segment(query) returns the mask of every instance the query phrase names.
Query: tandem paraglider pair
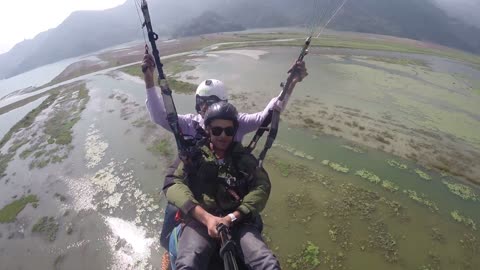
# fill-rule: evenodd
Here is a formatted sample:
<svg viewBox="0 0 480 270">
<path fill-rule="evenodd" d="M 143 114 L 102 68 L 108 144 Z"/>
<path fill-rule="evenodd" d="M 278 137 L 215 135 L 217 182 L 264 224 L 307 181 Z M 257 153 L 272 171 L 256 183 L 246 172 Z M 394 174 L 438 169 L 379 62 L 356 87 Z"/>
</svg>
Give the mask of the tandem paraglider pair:
<svg viewBox="0 0 480 270">
<path fill-rule="evenodd" d="M 306 40 L 297 60 L 290 70 L 286 82 L 281 84 L 282 90 L 279 96 L 272 99 L 263 111 L 252 114 L 238 113 L 235 107 L 227 102 L 228 96 L 224 84 L 220 81 L 212 79 L 204 81 L 198 86 L 196 93 L 196 114 L 178 115 L 172 97 L 172 93 L 165 76 L 156 43 L 158 36 L 153 31 L 146 1 L 142 0 L 141 7 L 153 56 L 148 53 L 148 45 L 142 65 L 147 91 L 147 107 L 153 120 L 158 124 L 173 133 L 178 148 L 179 158 L 171 167 L 165 180 L 163 190 L 170 204 L 167 207 L 161 235 L 161 245 L 168 250 L 168 256 L 163 257 L 171 262 L 163 264 L 162 269 L 280 269 L 279 262 L 263 241 L 261 235 L 263 225 L 259 213 L 265 206 L 269 197 L 271 184 L 267 173 L 263 168 L 263 162 L 276 137 L 281 113 L 297 82 L 301 81 L 308 75 L 303 58 L 307 55 L 314 29 Z M 260 138 L 267 130 L 268 134 L 265 145 L 258 159 L 251 154 Z M 241 141 L 245 133 L 257 131 L 248 147 L 242 147 Z M 155 67 L 158 73 L 158 84 L 161 90 L 162 100 L 157 94 L 153 78 Z"/>
</svg>

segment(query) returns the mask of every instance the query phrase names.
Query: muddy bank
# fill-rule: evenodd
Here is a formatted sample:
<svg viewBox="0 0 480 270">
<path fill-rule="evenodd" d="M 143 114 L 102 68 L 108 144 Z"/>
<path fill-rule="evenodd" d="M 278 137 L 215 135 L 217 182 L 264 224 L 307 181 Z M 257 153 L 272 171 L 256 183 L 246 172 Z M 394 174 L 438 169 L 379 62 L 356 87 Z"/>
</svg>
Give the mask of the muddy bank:
<svg viewBox="0 0 480 270">
<path fill-rule="evenodd" d="M 52 80 L 49 84 L 44 86 L 52 85 L 64 81 L 78 77 L 82 75 L 110 67 L 113 66 L 109 62 L 103 61 L 97 57 L 91 57 L 91 59 L 87 59 L 76 62 L 70 65 Z"/>
<path fill-rule="evenodd" d="M 59 91 L 61 89 L 76 85 L 81 84 L 81 82 L 75 82 L 69 84 L 51 89 L 48 91 L 40 93 L 18 101 L 7 105 L 0 108 L 0 115 L 7 113 L 13 110 L 24 106 L 43 97 L 48 96 L 52 93 L 55 92 Z"/>
<path fill-rule="evenodd" d="M 109 67 L 113 67 L 141 61 L 145 52 L 145 44 L 139 44 L 126 48 L 118 49 L 102 52 L 95 56 L 96 60 L 83 60 L 70 65 L 63 72 L 53 79 L 50 83 L 44 86 L 50 85 L 83 75 L 104 69 Z M 179 39 L 170 41 L 161 41 L 157 42 L 157 46 L 162 56 L 166 56 L 178 53 L 195 50 L 199 50 L 209 45 L 220 42 L 229 42 L 238 40 L 240 39 L 230 35 L 216 34 L 209 34 L 209 35 Z"/>
</svg>

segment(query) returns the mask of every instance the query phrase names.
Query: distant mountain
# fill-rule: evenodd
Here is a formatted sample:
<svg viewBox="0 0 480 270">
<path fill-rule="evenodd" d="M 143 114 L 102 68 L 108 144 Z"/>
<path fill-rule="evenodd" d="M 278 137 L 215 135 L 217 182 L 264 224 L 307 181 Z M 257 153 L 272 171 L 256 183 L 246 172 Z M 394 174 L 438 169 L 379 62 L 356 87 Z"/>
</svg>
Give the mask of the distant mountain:
<svg viewBox="0 0 480 270">
<path fill-rule="evenodd" d="M 156 1 L 150 0 L 149 5 L 155 31 L 160 35 L 187 35 L 204 33 L 214 31 L 231 31 L 236 29 L 287 26 L 300 26 L 312 22 L 313 18 L 328 12 L 329 3 L 342 0 L 235 0 L 168 0 Z M 12 76 L 46 64 L 70 57 L 76 56 L 126 42 L 142 38 L 139 19 L 135 10 L 134 0 L 128 0 L 122 6 L 102 11 L 80 11 L 72 13 L 66 20 L 55 29 L 51 29 L 38 35 L 34 39 L 24 41 L 18 44 L 8 52 L 0 55 L 0 78 Z M 432 42 L 480 54 L 480 28 L 448 15 L 438 2 L 455 0 L 350 0 L 329 27 L 334 29 L 391 35 Z"/>
<path fill-rule="evenodd" d="M 18 73 L 12 72 L 28 57 L 44 42 L 48 35 L 48 31 L 38 34 L 35 39 L 22 41 L 14 46 L 8 53 L 0 54 L 0 79 L 4 77 L 8 77 L 14 75 Z"/>
<path fill-rule="evenodd" d="M 245 27 L 239 24 L 234 23 L 230 21 L 224 17 L 212 11 L 206 11 L 197 17 L 177 28 L 174 34 L 175 37 L 192 36 L 205 34 L 212 33 L 225 32 L 238 31 L 245 30 Z"/>
<path fill-rule="evenodd" d="M 118 8 L 102 11 L 78 11 L 73 13 L 60 25 L 56 28 L 38 34 L 34 39 L 24 41 L 19 43 L 7 53 L 0 55 L 0 66 L 3 67 L 0 71 L 0 77 L 6 77 L 15 75 L 43 65 L 67 58 L 77 56 L 116 44 L 132 40 L 132 37 L 136 37 L 135 28 L 139 30 L 138 23 L 133 16 L 129 16 L 129 10 L 122 6 Z"/>
<path fill-rule="evenodd" d="M 123 5 L 103 11 L 80 11 L 74 12 L 57 27 L 39 34 L 34 39 L 23 41 L 14 46 L 9 52 L 0 55 L 0 79 L 10 77 L 37 67 L 64 59 L 95 51 L 119 44 L 142 38 L 141 24 L 135 9 L 134 0 L 127 0 Z M 195 0 L 185 0 L 179 1 L 168 0 L 164 1 L 149 1 L 150 10 L 155 31 L 161 35 L 170 35 L 174 25 L 178 25 L 192 18 L 192 16 L 197 15 L 193 5 L 183 6 L 186 1 L 194 4 Z M 203 0 L 207 3 L 211 0 Z"/>
<path fill-rule="evenodd" d="M 349 1 L 344 10 L 341 17 L 332 24 L 335 29 L 344 30 L 383 34 L 409 38 L 423 41 L 427 41 L 444 45 L 475 53 L 480 53 L 480 29 L 448 16 L 445 11 L 439 8 L 430 0 L 360 0 L 358 1 Z"/>
<path fill-rule="evenodd" d="M 288 14 L 289 10 L 283 9 L 284 3 L 294 2 L 296 1 L 280 0 L 276 1 L 268 0 L 257 1 L 247 0 L 241 0 L 239 1 L 223 1 L 223 7 L 221 4 L 222 15 L 230 19 L 234 22 L 242 25 L 248 28 L 261 28 L 278 27 L 295 25 Z"/>
</svg>

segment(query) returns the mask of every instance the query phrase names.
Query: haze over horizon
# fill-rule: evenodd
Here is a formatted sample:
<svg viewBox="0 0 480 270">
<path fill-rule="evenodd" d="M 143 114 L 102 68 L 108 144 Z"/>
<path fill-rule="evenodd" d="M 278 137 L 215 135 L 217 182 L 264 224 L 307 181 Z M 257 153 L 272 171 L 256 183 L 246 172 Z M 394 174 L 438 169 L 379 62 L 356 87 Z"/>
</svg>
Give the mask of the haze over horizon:
<svg viewBox="0 0 480 270">
<path fill-rule="evenodd" d="M 0 40 L 0 54 L 6 53 L 18 43 L 24 40 L 33 38 L 40 33 L 56 27 L 62 23 L 72 12 L 82 10 L 102 10 L 112 8 L 125 3 L 126 0 L 104 0 L 100 1 L 94 0 L 44 0 L 42 1 L 28 0 L 22 1 L 0 1 L 0 32 L 3 36 Z"/>
<path fill-rule="evenodd" d="M 91 0 L 46 0 L 42 1 L 26 0 L 21 2 L 11 1 L 3 1 L 0 4 L 0 33 L 2 33 L 2 38 L 0 41 L 0 54 L 6 53 L 17 44 L 25 40 L 32 39 L 38 34 L 58 26 L 71 14 L 76 11 L 85 10 L 103 10 L 119 6 L 128 0 L 105 0 L 101 1 Z M 480 28 L 480 17 L 474 15 L 480 13 L 480 0 L 431 0 L 444 10 L 451 16 Z M 21 10 L 22 18 L 18 19 L 19 13 L 14 10 Z M 13 21 L 15 21 L 15 27 L 11 27 Z M 28 6 L 28 9 L 23 7 Z"/>
<path fill-rule="evenodd" d="M 480 16 L 477 15 L 480 14 L 480 0 L 432 0 L 441 8 L 446 11 L 449 16 L 462 20 L 462 21 L 477 27 L 480 28 Z"/>
</svg>

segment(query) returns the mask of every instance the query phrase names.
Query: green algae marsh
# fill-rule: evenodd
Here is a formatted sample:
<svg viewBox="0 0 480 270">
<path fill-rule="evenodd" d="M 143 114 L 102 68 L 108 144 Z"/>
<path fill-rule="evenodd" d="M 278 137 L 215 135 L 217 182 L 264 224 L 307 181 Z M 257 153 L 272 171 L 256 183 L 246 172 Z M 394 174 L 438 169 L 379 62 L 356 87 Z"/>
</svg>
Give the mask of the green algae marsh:
<svg viewBox="0 0 480 270">
<path fill-rule="evenodd" d="M 451 193 L 455 194 L 456 195 L 465 200 L 480 201 L 480 197 L 474 190 L 474 189 L 468 186 L 461 184 L 457 183 L 453 183 L 443 180 L 442 183 L 443 183 L 447 186 Z"/>
<path fill-rule="evenodd" d="M 58 164 L 67 158 L 73 148 L 72 144 L 73 126 L 79 121 L 81 112 L 84 110 L 89 99 L 88 92 L 84 84 L 77 84 L 64 87 L 51 92 L 48 98 L 43 101 L 38 107 L 34 109 L 10 129 L 0 142 L 0 148 L 2 151 L 0 154 L 0 178 L 6 187 L 9 182 L 17 183 L 17 174 L 16 165 L 10 165 L 19 161 L 25 161 L 26 165 L 22 166 L 22 170 L 28 167 L 28 170 L 41 169 L 51 164 Z M 5 206 L 1 211 L 1 222 L 14 222 L 16 215 L 20 213 L 29 202 L 35 209 L 38 205 L 38 198 L 34 195 L 28 195 Z M 25 188 L 23 193 L 30 193 L 31 188 Z"/>
<path fill-rule="evenodd" d="M 21 148 L 19 157 L 24 160 L 32 156 L 29 169 L 46 167 L 50 163 L 59 163 L 67 157 L 72 148 L 72 127 L 79 121 L 81 112 L 83 111 L 89 99 L 88 92 L 84 85 L 77 85 L 68 87 L 58 91 L 53 92 L 39 107 L 31 111 L 27 116 L 11 129 L 9 133 L 5 135 L 0 144 L 2 146 L 14 136 L 13 143 L 8 149 L 9 153 L 14 154 Z M 40 113 L 50 108 L 51 111 L 42 124 L 38 122 L 34 123 Z M 38 130 L 43 131 L 43 136 L 36 137 Z M 29 136 L 34 137 L 34 140 L 29 139 Z M 57 106 L 57 109 L 52 108 Z"/>
<path fill-rule="evenodd" d="M 154 154 L 157 155 L 159 155 L 171 158 L 173 157 L 173 151 L 172 147 L 171 142 L 166 139 L 157 139 L 159 140 L 155 140 L 151 146 L 147 149 L 150 151 Z"/>
<path fill-rule="evenodd" d="M 446 268 L 475 269 L 480 263 L 473 254 L 477 254 L 480 236 L 474 228 L 480 219 L 478 210 L 480 206 L 475 200 L 479 189 L 458 183 L 454 186 L 445 184 L 458 181 L 443 172 L 421 167 L 411 161 L 395 158 L 370 147 L 362 147 L 362 151 L 353 151 L 344 140 L 316 134 L 307 135 L 296 127 L 291 129 L 284 122 L 276 143 L 289 145 L 288 149 L 277 147 L 272 150 L 268 170 L 274 182 L 272 196 L 265 212 L 266 231 L 270 246 L 280 257 L 287 269 L 324 269 L 356 269 L 363 268 L 386 269 L 433 269 Z M 370 213 L 378 215 L 379 222 L 362 216 Z M 293 153 L 300 152 L 312 157 L 307 160 Z M 355 216 L 352 211 L 361 217 L 344 220 L 345 216 Z M 367 192 L 364 199 L 355 196 L 360 192 Z M 334 206 L 341 205 L 342 200 L 348 200 L 343 209 Z M 347 193 L 341 196 L 345 189 L 353 189 L 352 193 Z M 284 237 L 293 233 L 295 237 Z M 357 209 L 357 204 L 364 205 Z M 333 193 L 329 198 L 328 191 Z M 457 209 L 465 210 L 457 213 Z"/>
<path fill-rule="evenodd" d="M 41 217 L 33 226 L 32 229 L 32 233 L 38 233 L 42 235 L 48 239 L 51 242 L 55 241 L 57 232 L 58 232 L 59 226 L 58 222 L 56 222 L 54 217 L 50 217 L 44 216 L 45 217 Z"/>
<path fill-rule="evenodd" d="M 28 204 L 36 205 L 38 202 L 38 198 L 34 195 L 29 195 L 13 201 L 5 206 L 1 209 L 0 210 L 0 223 L 7 223 L 15 221 L 16 217 L 26 206 Z"/>
<path fill-rule="evenodd" d="M 54 91 L 49 97 L 36 108 L 30 112 L 20 121 L 11 128 L 4 136 L 0 142 L 0 149 L 4 147 L 16 133 L 24 129 L 30 128 L 34 122 L 36 118 L 42 111 L 46 109 L 54 103 L 59 93 L 58 91 Z M 15 139 L 8 148 L 7 154 L 0 153 L 0 159 L 1 163 L 0 168 L 0 178 L 5 177 L 4 173 L 8 166 L 8 164 L 14 157 L 18 149 L 27 144 L 28 140 L 26 139 L 15 138 Z M 24 154 L 20 156 L 26 157 L 26 155 Z"/>
<path fill-rule="evenodd" d="M 34 119 L 30 123 L 12 131 L 2 148 L 2 153 L 8 153 L 9 149 L 15 150 L 5 172 L 2 182 L 0 209 L 12 202 L 11 196 L 31 193 L 37 195 L 40 201 L 37 209 L 26 206 L 12 223 L 0 224 L 0 260 L 6 269 L 26 268 L 49 269 L 56 267 L 70 269 L 83 265 L 90 269 L 125 269 L 125 257 L 141 269 L 148 269 L 150 265 L 155 265 L 161 251 L 158 245 L 158 232 L 160 228 L 163 199 L 158 196 L 160 176 L 167 162 L 165 149 L 174 150 L 167 141 L 158 141 L 159 145 L 152 154 L 146 148 L 157 143 L 155 139 L 168 137 L 168 133 L 163 134 L 149 119 L 144 104 L 144 87 L 105 75 L 94 76 L 83 83 L 59 91 L 35 116 L 31 115 L 27 119 Z M 139 92 L 136 96 L 123 89 L 126 84 Z M 132 249 L 132 245 L 141 245 L 142 251 Z M 11 260 L 14 255 L 20 260 Z M 23 138 L 29 139 L 23 144 Z"/>
<path fill-rule="evenodd" d="M 269 245 L 279 257 L 285 269 L 362 269 L 366 268 L 381 269 L 427 269 L 430 265 L 431 269 L 475 269 L 480 263 L 478 256 L 480 241 L 480 235 L 474 228 L 474 220 L 459 213 L 452 218 L 449 209 L 445 209 L 445 200 L 438 206 L 413 190 L 406 194 L 401 192 L 385 193 L 379 185 L 361 180 L 359 176 L 337 172 L 328 167 L 317 167 L 314 162 L 306 166 L 304 160 L 280 150 L 273 150 L 267 163 L 267 169 L 273 182 L 273 192 L 264 214 L 265 230 Z M 399 181 L 397 177 L 393 177 L 401 189 L 406 188 L 405 181 Z M 287 169 L 283 166 L 278 166 L 279 160 L 289 165 Z M 478 220 L 477 204 L 472 210 Z M 434 197 L 450 196 L 445 189 L 442 195 Z M 456 200 L 450 197 L 449 201 Z"/>
</svg>

